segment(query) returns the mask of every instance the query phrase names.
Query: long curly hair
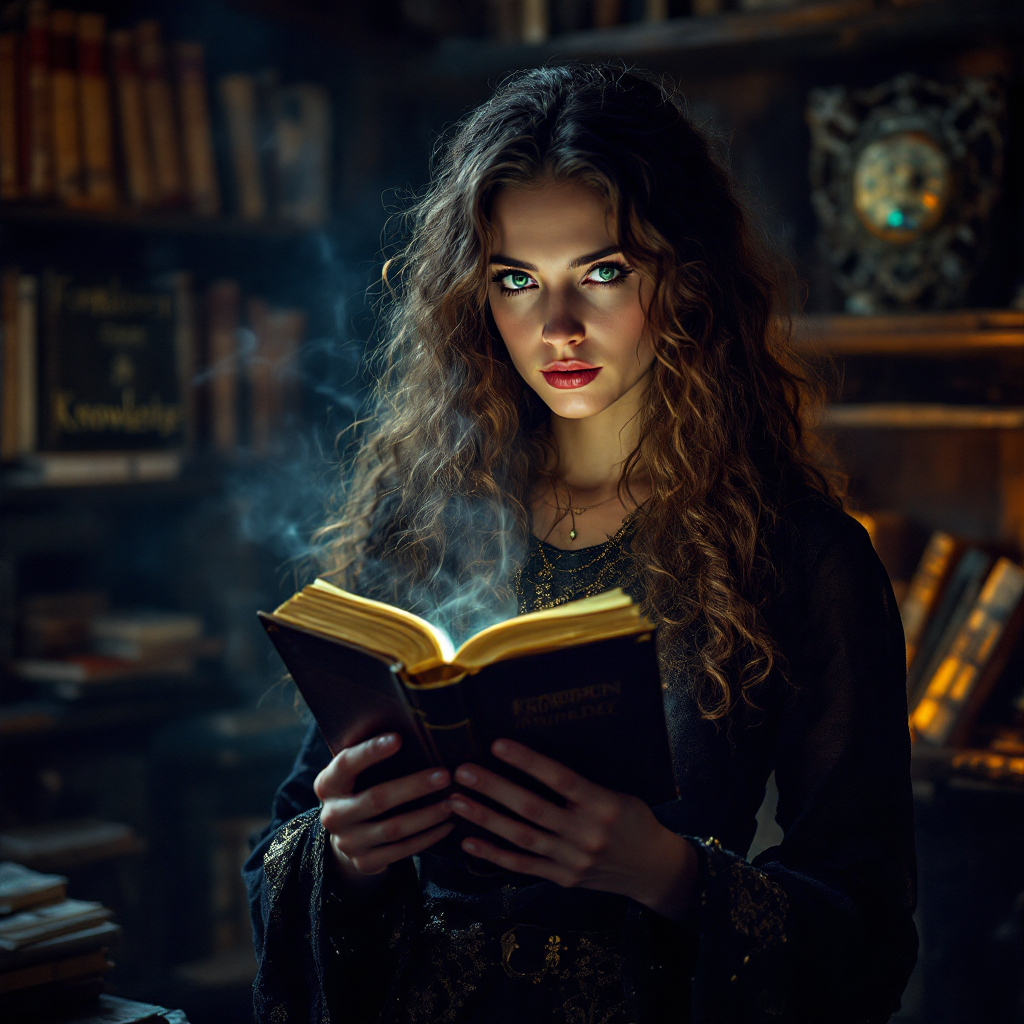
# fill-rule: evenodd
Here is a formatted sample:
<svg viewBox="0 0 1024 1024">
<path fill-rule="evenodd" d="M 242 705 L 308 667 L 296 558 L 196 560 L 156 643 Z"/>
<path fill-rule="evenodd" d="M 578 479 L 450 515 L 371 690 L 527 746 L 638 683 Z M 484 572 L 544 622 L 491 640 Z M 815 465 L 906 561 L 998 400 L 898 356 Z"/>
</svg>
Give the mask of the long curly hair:
<svg viewBox="0 0 1024 1024">
<path fill-rule="evenodd" d="M 488 308 L 491 209 L 499 190 L 547 180 L 581 183 L 606 199 L 624 255 L 652 286 L 647 315 L 656 357 L 642 401 L 638 445 L 623 466 L 621 488 L 642 472 L 651 489 L 631 542 L 633 573 L 644 608 L 660 626 L 660 651 L 670 667 L 688 666 L 695 699 L 706 718 L 723 718 L 742 705 L 756 705 L 756 690 L 780 659 L 764 613 L 777 587 L 769 546 L 788 503 L 812 491 L 831 497 L 830 485 L 811 457 L 802 423 L 807 383 L 791 358 L 787 291 L 778 260 L 752 225 L 734 183 L 672 89 L 650 75 L 603 65 L 577 64 L 528 70 L 513 77 L 456 127 L 438 153 L 429 187 L 408 212 L 407 241 L 385 267 L 387 295 L 377 356 L 373 413 L 364 421 L 337 519 L 322 531 L 328 574 L 344 585 L 440 620 L 457 638 L 515 611 L 511 582 L 531 536 L 529 496 L 553 454 L 548 408 L 515 370 Z"/>
</svg>

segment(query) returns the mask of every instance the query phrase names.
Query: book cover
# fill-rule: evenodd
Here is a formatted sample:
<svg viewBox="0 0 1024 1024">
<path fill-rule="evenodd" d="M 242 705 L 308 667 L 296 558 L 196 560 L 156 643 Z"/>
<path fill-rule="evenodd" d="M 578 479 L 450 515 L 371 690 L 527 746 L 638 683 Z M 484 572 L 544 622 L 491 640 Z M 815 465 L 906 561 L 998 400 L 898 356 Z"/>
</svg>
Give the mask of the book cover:
<svg viewBox="0 0 1024 1024">
<path fill-rule="evenodd" d="M 81 114 L 83 168 L 82 181 L 82 200 L 92 209 L 113 209 L 117 204 L 118 198 L 115 178 L 113 134 L 110 88 L 104 61 L 105 21 L 101 14 L 80 14 L 77 20 L 79 91 Z"/>
<path fill-rule="evenodd" d="M 88 926 L 93 926 L 110 918 L 113 914 L 100 903 L 68 899 L 59 903 L 16 913 L 0 920 L 0 950 L 13 951 L 35 942 L 58 935 L 76 931 Z"/>
<path fill-rule="evenodd" d="M 175 48 L 175 64 L 183 138 L 184 162 L 188 195 L 194 212 L 202 216 L 216 216 L 220 211 L 220 198 L 214 154 L 212 130 L 208 101 L 203 46 L 197 42 L 180 42 Z"/>
<path fill-rule="evenodd" d="M 1 861 L 0 866 L 0 916 L 5 916 L 30 907 L 47 905 L 64 900 L 68 878 L 61 875 L 40 873 L 12 861 Z M 0 969 L 4 965 L 0 959 Z"/>
<path fill-rule="evenodd" d="M 274 95 L 275 175 L 277 194 L 276 213 L 281 219 L 307 227 L 315 227 L 325 222 L 329 213 L 329 177 L 331 126 L 330 100 L 326 89 L 310 84 L 297 84 L 277 89 Z"/>
<path fill-rule="evenodd" d="M 905 637 L 908 667 L 913 663 L 927 622 L 935 610 L 941 597 L 942 590 L 955 564 L 958 546 L 954 537 L 942 531 L 935 531 L 931 536 L 912 578 L 905 596 L 900 605 L 900 611 Z"/>
<path fill-rule="evenodd" d="M 50 62 L 50 16 L 47 0 L 29 0 L 26 10 L 26 47 L 24 101 L 24 149 L 26 156 L 26 194 L 31 199 L 47 199 L 53 194 L 52 144 L 52 108 Z"/>
<path fill-rule="evenodd" d="M 184 414 L 175 345 L 175 294 L 169 289 L 126 283 L 117 278 L 90 280 L 49 272 L 45 279 L 44 402 L 45 448 L 74 451 L 177 448 L 184 442 Z"/>
<path fill-rule="evenodd" d="M 163 206 L 175 206 L 184 200 L 185 188 L 179 134 L 172 92 L 167 73 L 165 54 L 158 21 L 146 20 L 136 26 L 138 66 L 141 79 L 147 132 L 150 150 L 156 201 Z"/>
<path fill-rule="evenodd" d="M 42 825 L 16 827 L 0 833 L 0 855 L 40 870 L 59 870 L 104 859 L 138 852 L 145 847 L 134 830 L 127 824 L 89 819 L 52 822 Z M 67 909 L 67 904 L 79 902 L 74 900 L 37 910 L 37 919 L 25 913 L 25 924 L 56 919 L 64 920 L 61 909 L 77 921 L 75 908 Z M 78 909 L 88 918 L 92 913 L 86 907 L 103 907 L 99 904 L 82 904 Z M 110 916 L 108 911 L 102 919 Z"/>
<path fill-rule="evenodd" d="M 18 102 L 18 34 L 4 31 L 0 36 L 0 200 L 15 200 L 21 198 L 21 185 L 19 169 Z"/>
<path fill-rule="evenodd" d="M 918 739 L 937 746 L 963 743 L 979 707 L 994 683 L 1001 668 L 999 655 L 1006 652 L 1004 637 L 1011 639 L 1020 625 L 1022 599 L 1024 595 L 1024 569 L 1005 558 L 1000 558 L 993 567 L 966 621 L 960 628 L 911 717 L 911 724 Z"/>
<path fill-rule="evenodd" d="M 105 949 L 97 949 L 49 961 L 22 967 L 0 971 L 0 995 L 35 986 L 89 976 L 105 972 L 109 967 Z"/>
<path fill-rule="evenodd" d="M 6 970 L 98 949 L 108 948 L 119 939 L 121 932 L 120 926 L 110 921 L 105 921 L 97 925 L 36 942 L 14 951 L 0 950 L 0 970 Z"/>
<path fill-rule="evenodd" d="M 237 449 L 239 437 L 238 338 L 240 291 L 237 282 L 225 280 L 212 284 L 207 299 L 208 329 L 207 333 L 208 359 L 207 375 L 212 439 L 215 450 L 223 454 L 231 454 Z"/>
<path fill-rule="evenodd" d="M 132 205 L 142 208 L 154 205 L 156 198 L 154 175 L 147 136 L 145 106 L 133 35 L 129 30 L 118 30 L 110 34 L 113 74 L 117 99 L 118 125 L 127 196 Z"/>
<path fill-rule="evenodd" d="M 967 548 L 958 559 L 936 609 L 927 622 L 914 660 L 909 666 L 907 680 L 908 708 L 912 712 L 923 693 L 924 688 L 934 674 L 958 631 L 970 612 L 979 594 L 993 559 L 978 548 Z"/>
<path fill-rule="evenodd" d="M 256 82 L 252 75 L 232 74 L 219 79 L 218 88 L 227 128 L 235 199 L 235 211 L 240 218 L 247 221 L 258 221 L 264 219 L 267 210 L 266 195 L 261 173 Z"/>
<path fill-rule="evenodd" d="M 54 10 L 51 17 L 50 54 L 51 119 L 53 146 L 53 184 L 57 198 L 66 203 L 73 203 L 80 198 L 82 189 L 82 156 L 76 51 L 76 21 L 74 11 Z"/>
<path fill-rule="evenodd" d="M 360 775 L 359 789 L 438 763 L 453 768 L 470 759 L 539 793 L 545 788 L 492 756 L 489 745 L 499 737 L 511 737 L 569 766 L 596 783 L 657 804 L 676 797 L 653 628 L 621 590 L 508 620 L 477 633 L 455 651 L 441 631 L 410 613 L 351 595 L 319 580 L 261 620 L 333 752 L 386 731 L 403 736 L 399 753 Z"/>
</svg>

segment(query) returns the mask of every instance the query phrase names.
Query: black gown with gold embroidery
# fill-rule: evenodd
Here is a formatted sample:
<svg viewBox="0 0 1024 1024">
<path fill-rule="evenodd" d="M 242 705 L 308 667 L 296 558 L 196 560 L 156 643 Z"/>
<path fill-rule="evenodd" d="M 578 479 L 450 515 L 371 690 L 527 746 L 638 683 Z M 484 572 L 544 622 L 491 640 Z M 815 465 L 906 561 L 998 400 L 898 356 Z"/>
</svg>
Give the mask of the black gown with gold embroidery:
<svg viewBox="0 0 1024 1024">
<path fill-rule="evenodd" d="M 311 783 L 330 755 L 313 729 L 275 800 L 274 819 L 246 865 L 259 969 L 254 994 L 258 1022 L 441 1024 L 526 1021 L 589 1024 L 662 1024 L 666 1022 L 883 1022 L 894 1012 L 916 956 L 915 876 L 902 632 L 891 588 L 864 532 L 853 520 L 817 497 L 795 503 L 773 549 L 782 584 L 768 618 L 789 670 L 764 687 L 761 714 L 725 724 L 701 718 L 684 673 L 667 679 L 666 708 L 680 798 L 654 809 L 662 824 L 695 843 L 701 867 L 700 897 L 691 921 L 679 926 L 623 897 L 504 874 L 480 873 L 429 852 L 392 867 L 380 881 L 354 892 L 335 875 Z M 521 612 L 628 584 L 629 523 L 609 543 L 566 553 L 537 541 L 522 569 L 518 589 Z M 777 817 L 785 839 L 748 863 L 743 856 L 753 837 L 767 778 L 774 769 L 779 793 Z"/>
</svg>

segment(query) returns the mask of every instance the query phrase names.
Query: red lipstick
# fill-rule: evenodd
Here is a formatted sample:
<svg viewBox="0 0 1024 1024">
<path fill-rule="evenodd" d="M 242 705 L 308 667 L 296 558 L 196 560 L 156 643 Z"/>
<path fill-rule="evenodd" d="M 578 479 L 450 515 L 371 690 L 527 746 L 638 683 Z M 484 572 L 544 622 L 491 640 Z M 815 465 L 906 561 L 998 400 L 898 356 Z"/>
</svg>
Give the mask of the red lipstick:
<svg viewBox="0 0 1024 1024">
<path fill-rule="evenodd" d="M 548 384 L 558 389 L 574 389 L 583 387 L 593 381 L 602 368 L 579 360 L 561 360 L 552 362 L 540 370 Z"/>
</svg>

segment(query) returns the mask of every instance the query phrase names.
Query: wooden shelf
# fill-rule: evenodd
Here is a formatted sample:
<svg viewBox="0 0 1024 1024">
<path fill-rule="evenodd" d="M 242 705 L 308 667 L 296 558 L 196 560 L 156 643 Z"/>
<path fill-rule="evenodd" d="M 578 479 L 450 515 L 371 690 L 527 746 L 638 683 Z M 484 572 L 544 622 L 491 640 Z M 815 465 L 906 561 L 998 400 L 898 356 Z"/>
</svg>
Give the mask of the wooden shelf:
<svg viewBox="0 0 1024 1024">
<path fill-rule="evenodd" d="M 299 237 L 308 233 L 311 228 L 280 222 L 248 222 L 226 217 L 204 218 L 185 213 L 163 212 L 139 212 L 128 210 L 101 211 L 68 209 L 59 207 L 13 204 L 0 206 L 0 223 L 61 227 L 132 231 L 195 236 L 252 239 L 285 239 Z"/>
<path fill-rule="evenodd" d="M 1024 11 L 1016 0 L 975 0 L 971 4 L 951 0 L 826 0 L 779 11 L 763 12 L 737 12 L 624 25 L 609 29 L 582 31 L 554 36 L 541 44 L 505 44 L 458 39 L 445 41 L 427 58 L 424 70 L 440 77 L 458 77 L 518 66 L 522 67 L 586 57 L 609 57 L 710 52 L 754 47 L 766 55 L 790 53 L 794 45 L 820 57 L 832 50 L 848 50 L 860 43 L 893 42 L 909 37 L 956 37 L 979 30 L 1024 27 Z"/>
<path fill-rule="evenodd" d="M 831 429 L 868 429 L 883 428 L 906 429 L 990 429 L 1013 430 L 1024 429 L 1024 407 L 997 407 L 948 405 L 917 403 L 867 403 L 863 404 L 838 404 L 827 407 L 822 417 L 821 426 Z"/>
<path fill-rule="evenodd" d="M 794 323 L 794 342 L 799 351 L 811 356 L 878 355 L 954 356 L 1018 350 L 1024 351 L 1024 310 L 997 309 L 933 313 L 873 316 L 834 315 L 802 318 Z"/>
</svg>

